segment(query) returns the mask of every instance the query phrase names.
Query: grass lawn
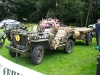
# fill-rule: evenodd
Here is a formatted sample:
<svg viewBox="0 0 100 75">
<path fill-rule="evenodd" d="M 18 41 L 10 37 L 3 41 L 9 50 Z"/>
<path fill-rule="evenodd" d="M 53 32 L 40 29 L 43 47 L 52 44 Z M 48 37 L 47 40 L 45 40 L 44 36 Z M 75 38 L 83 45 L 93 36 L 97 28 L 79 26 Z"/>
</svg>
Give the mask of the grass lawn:
<svg viewBox="0 0 100 75">
<path fill-rule="evenodd" d="M 97 61 L 98 51 L 95 50 L 95 38 L 93 38 L 93 44 L 90 46 L 86 46 L 84 42 L 82 41 L 77 41 L 79 42 L 75 43 L 74 50 L 71 54 L 65 54 L 64 55 L 63 50 L 49 51 L 50 50 L 46 51 L 45 52 L 44 58 L 41 64 L 37 65 L 32 65 L 31 60 L 31 58 L 29 57 L 18 57 L 17 63 L 24 66 L 37 71 L 47 75 L 96 75 L 96 65 Z M 10 44 L 10 43 L 7 39 L 4 45 L 0 50 L 0 55 L 10 60 L 11 61 L 16 63 L 16 59 L 11 57 L 9 54 L 8 49 L 5 48 L 5 46 Z M 1 59 L 0 61 L 2 61 Z"/>
</svg>

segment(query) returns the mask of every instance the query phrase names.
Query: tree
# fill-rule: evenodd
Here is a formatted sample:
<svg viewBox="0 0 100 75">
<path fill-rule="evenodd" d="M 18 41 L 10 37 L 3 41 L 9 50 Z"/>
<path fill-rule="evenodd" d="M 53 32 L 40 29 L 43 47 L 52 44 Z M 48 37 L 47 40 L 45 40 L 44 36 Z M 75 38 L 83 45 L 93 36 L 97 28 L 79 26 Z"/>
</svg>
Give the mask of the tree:
<svg viewBox="0 0 100 75">
<path fill-rule="evenodd" d="M 93 4 L 95 0 L 91 0 L 89 6 L 87 17 L 85 26 L 87 27 L 87 26 L 89 19 L 90 14 L 93 6 Z"/>
<path fill-rule="evenodd" d="M 23 21 L 23 18 L 26 18 L 27 20 L 27 22 L 34 22 L 36 23 L 43 18 L 47 18 L 49 17 L 56 18 L 60 19 L 62 23 L 63 23 L 63 22 L 68 24 L 69 23 L 79 23 L 81 27 L 85 25 L 86 27 L 89 23 L 92 23 L 96 20 L 93 20 L 99 17 L 100 13 L 98 10 L 100 9 L 99 3 L 100 5 L 100 1 L 98 0 L 3 0 L 3 1 L 0 5 L 0 17 L 1 15 L 0 19 L 8 18 L 12 18 L 17 19 L 20 21 Z M 86 22 L 86 25 L 85 24 Z"/>
</svg>

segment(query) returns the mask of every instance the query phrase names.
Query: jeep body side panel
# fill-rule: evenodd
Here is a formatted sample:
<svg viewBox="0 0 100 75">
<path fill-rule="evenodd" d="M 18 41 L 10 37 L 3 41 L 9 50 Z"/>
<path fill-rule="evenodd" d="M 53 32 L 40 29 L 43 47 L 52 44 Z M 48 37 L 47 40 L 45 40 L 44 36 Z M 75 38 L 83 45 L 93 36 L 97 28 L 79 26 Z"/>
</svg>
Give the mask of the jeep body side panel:
<svg viewBox="0 0 100 75">
<path fill-rule="evenodd" d="M 39 42 L 31 42 L 30 47 L 31 48 L 33 48 L 37 46 L 37 45 L 41 45 L 45 48 L 43 49 L 51 49 L 50 46 L 50 45 L 49 41 L 43 41 Z"/>
</svg>

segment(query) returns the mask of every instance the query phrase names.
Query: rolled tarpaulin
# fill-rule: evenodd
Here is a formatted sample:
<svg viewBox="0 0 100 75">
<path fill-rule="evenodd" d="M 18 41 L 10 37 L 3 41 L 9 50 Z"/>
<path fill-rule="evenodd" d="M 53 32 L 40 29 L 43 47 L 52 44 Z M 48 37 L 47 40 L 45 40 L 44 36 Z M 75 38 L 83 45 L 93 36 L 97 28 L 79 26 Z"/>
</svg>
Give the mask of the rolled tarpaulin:
<svg viewBox="0 0 100 75">
<path fill-rule="evenodd" d="M 80 32 L 76 30 L 74 30 L 73 37 L 74 38 L 76 39 L 77 38 L 80 36 Z"/>
</svg>

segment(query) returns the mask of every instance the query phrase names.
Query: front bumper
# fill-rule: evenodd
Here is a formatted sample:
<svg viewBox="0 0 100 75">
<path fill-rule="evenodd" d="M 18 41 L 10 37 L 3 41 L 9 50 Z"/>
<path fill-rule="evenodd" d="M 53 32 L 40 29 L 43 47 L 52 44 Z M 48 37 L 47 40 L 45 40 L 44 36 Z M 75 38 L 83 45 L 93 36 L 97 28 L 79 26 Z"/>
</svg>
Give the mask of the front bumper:
<svg viewBox="0 0 100 75">
<path fill-rule="evenodd" d="M 13 51 L 17 53 L 23 54 L 27 54 L 28 49 L 27 51 L 27 49 L 23 50 L 18 49 L 11 46 L 6 46 L 7 49 L 8 47 L 8 49 Z"/>
</svg>

